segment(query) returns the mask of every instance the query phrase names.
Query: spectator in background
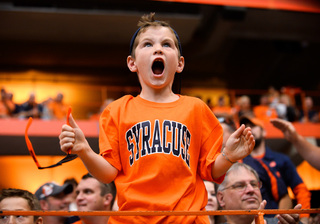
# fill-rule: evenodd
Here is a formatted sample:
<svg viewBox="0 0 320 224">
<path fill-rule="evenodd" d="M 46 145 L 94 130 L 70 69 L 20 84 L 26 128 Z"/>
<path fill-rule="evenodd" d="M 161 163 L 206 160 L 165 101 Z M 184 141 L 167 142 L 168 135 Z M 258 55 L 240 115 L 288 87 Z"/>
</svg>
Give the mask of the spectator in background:
<svg viewBox="0 0 320 224">
<path fill-rule="evenodd" d="M 42 114 L 41 118 L 44 120 L 49 120 L 53 119 L 54 115 L 53 117 L 53 113 L 52 111 L 49 107 L 49 106 L 53 100 L 52 97 L 49 97 L 41 103 L 43 109 L 42 110 Z"/>
<path fill-rule="evenodd" d="M 227 117 L 232 119 L 234 115 L 234 113 L 232 107 L 226 104 L 225 100 L 225 96 L 220 96 L 218 99 L 217 105 L 212 108 L 213 113 L 217 116 L 215 117 Z"/>
<path fill-rule="evenodd" d="M 305 110 L 302 110 L 301 112 L 300 121 L 303 122 L 313 122 L 315 123 L 320 121 L 320 111 L 319 111 L 314 108 L 313 101 L 312 97 L 308 96 L 309 97 L 305 97 L 305 101 L 304 102 L 305 106 Z"/>
<path fill-rule="evenodd" d="M 298 203 L 301 204 L 303 209 L 309 209 L 310 207 L 311 194 L 302 180 L 297 171 L 295 166 L 289 157 L 281 153 L 272 151 L 266 144 L 265 139 L 266 131 L 265 133 L 264 125 L 258 118 L 244 116 L 240 118 L 240 125 L 244 124 L 246 127 L 250 127 L 255 140 L 255 145 L 253 150 L 250 155 L 243 159 L 243 162 L 249 165 L 257 171 L 263 184 L 261 191 L 263 198 L 268 201 L 266 208 L 271 209 L 285 208 L 287 209 L 292 208 L 292 202 L 287 200 L 287 205 L 283 204 L 279 204 L 286 202 L 284 197 L 287 195 L 287 187 L 291 188 Z M 304 217 L 303 222 L 307 223 L 308 214 L 301 214 Z"/>
<path fill-rule="evenodd" d="M 70 197 L 70 200 L 71 202 L 69 206 L 69 210 L 72 211 L 77 211 L 76 200 L 77 195 L 76 192 L 76 188 L 78 184 L 77 180 L 74 178 L 68 178 L 66 179 L 65 179 L 63 184 L 72 184 L 73 188 L 73 189 L 72 193 L 68 194 L 68 197 Z"/>
<path fill-rule="evenodd" d="M 211 98 L 208 98 L 206 101 L 206 103 L 210 109 L 214 109 L 212 108 L 214 107 L 212 103 Z"/>
<path fill-rule="evenodd" d="M 277 118 L 277 113 L 276 109 L 270 106 L 269 100 L 269 96 L 266 94 L 265 94 L 260 97 L 260 104 L 256 106 L 253 107 L 254 116 L 263 121 L 268 121 L 272 118 Z"/>
<path fill-rule="evenodd" d="M 41 118 L 42 114 L 42 109 L 43 109 L 42 105 L 37 103 L 36 101 L 36 97 L 34 93 L 31 93 L 29 96 L 29 98 L 25 103 L 21 104 L 19 114 L 18 116 L 21 118 L 26 118 L 30 117 L 37 118 Z"/>
<path fill-rule="evenodd" d="M 236 131 L 237 128 L 235 123 L 232 118 L 231 120 L 229 117 L 218 117 L 218 119 L 223 129 L 223 138 L 222 149 L 224 148 L 228 138 L 229 138 L 232 133 Z"/>
<path fill-rule="evenodd" d="M 12 117 L 16 115 L 19 111 L 19 105 L 14 102 L 13 98 L 14 96 L 12 92 L 7 92 L 6 96 L 7 98 L 7 102 L 10 112 L 10 114 Z"/>
<path fill-rule="evenodd" d="M 29 191 L 20 189 L 9 188 L 7 189 L 2 189 L 0 193 L 0 211 L 36 211 L 41 209 L 38 199 Z M 20 224 L 43 224 L 43 218 L 38 216 L 32 216 L 12 215 L 0 215 L 0 224 L 11 224 L 15 223 Z"/>
<path fill-rule="evenodd" d="M 206 211 L 215 211 L 219 209 L 219 206 L 216 195 L 217 184 L 213 183 L 215 182 L 208 181 L 204 181 L 205 187 L 206 185 L 206 189 L 208 196 L 208 201 L 206 207 Z M 210 224 L 218 224 L 220 219 L 224 217 L 220 216 L 209 216 Z"/>
<path fill-rule="evenodd" d="M 254 169 L 247 165 L 242 163 L 235 163 L 227 172 L 224 181 L 219 185 L 217 194 L 217 198 L 219 203 L 223 210 L 257 210 L 264 209 L 268 201 L 262 200 L 261 191 L 260 193 L 261 183 L 259 177 L 257 173 Z M 264 216 L 265 223 L 270 224 L 295 224 L 299 223 L 299 214 L 283 214 L 279 215 L 276 215 L 276 217 L 268 217 Z M 254 223 L 254 215 L 225 215 L 228 224 L 250 224 Z M 299 204 L 295 206 L 295 209 L 300 209 L 301 205 Z"/>
<path fill-rule="evenodd" d="M 105 100 L 104 99 L 103 103 L 100 108 L 98 112 L 94 114 L 93 113 L 90 117 L 90 120 L 99 120 L 100 116 L 103 111 L 110 103 L 114 101 L 114 99 L 110 98 L 109 98 Z"/>
<path fill-rule="evenodd" d="M 225 145 L 225 143 L 229 137 L 236 129 L 236 127 L 233 121 L 223 118 L 218 118 L 218 119 L 221 123 L 221 125 L 223 129 L 223 145 Z M 292 207 L 292 204 L 291 199 L 288 194 L 286 188 L 283 183 L 282 191 L 278 192 L 280 196 L 278 197 L 279 199 L 279 208 L 283 209 L 287 209 Z M 264 186 L 272 186 L 272 183 L 270 177 L 267 175 L 262 175 L 261 179 Z M 266 198 L 271 197 L 271 189 L 266 190 L 268 191 L 263 190 L 263 192 L 267 192 L 268 193 L 263 193 L 263 195 L 265 194 L 270 195 Z M 274 203 L 274 200 L 270 200 L 270 203 Z"/>
<path fill-rule="evenodd" d="M 89 174 L 84 175 L 80 181 L 76 189 L 77 198 L 76 199 L 77 203 L 78 211 L 112 211 L 113 204 L 116 196 L 116 190 L 115 186 L 113 182 L 106 184 L 102 183 L 95 178 L 91 174 L 87 173 Z M 75 224 L 106 224 L 110 218 L 107 216 L 81 216 L 79 221 L 73 222 Z"/>
<path fill-rule="evenodd" d="M 296 109 L 293 105 L 291 101 L 292 101 L 289 95 L 285 94 L 281 94 L 279 99 L 279 103 L 275 105 L 276 110 L 278 115 L 278 118 L 284 119 L 292 122 L 297 120 L 298 118 L 298 113 Z"/>
<path fill-rule="evenodd" d="M 3 88 L 1 88 L 0 103 L 0 118 L 6 118 L 10 117 L 10 114 L 9 109 L 6 103 L 6 90 Z"/>
<path fill-rule="evenodd" d="M 1 88 L 0 105 L 0 118 L 3 117 L 11 117 L 18 112 L 18 105 L 13 102 L 13 93 L 9 92 L 6 91 L 5 88 Z"/>
<path fill-rule="evenodd" d="M 254 116 L 251 105 L 251 101 L 249 97 L 250 96 L 244 95 L 237 99 L 237 111 L 238 109 L 237 116 L 238 118 L 244 115 L 250 116 Z"/>
<path fill-rule="evenodd" d="M 273 107 L 279 103 L 280 92 L 274 87 L 272 86 L 271 85 L 268 89 L 268 93 L 266 94 L 268 98 L 268 101 L 271 107 Z"/>
<path fill-rule="evenodd" d="M 52 115 L 52 119 L 56 119 L 60 120 L 65 119 L 67 114 L 68 106 L 63 102 L 64 96 L 62 93 L 58 93 L 54 99 L 50 101 L 48 105 L 48 109 L 50 110 Z"/>
<path fill-rule="evenodd" d="M 73 192 L 73 188 L 72 184 L 68 183 L 61 186 L 55 183 L 51 182 L 43 184 L 40 188 L 39 186 L 38 190 L 35 193 L 35 195 L 38 199 L 40 202 L 41 209 L 45 211 L 53 211 L 51 210 L 60 211 L 68 211 L 69 209 L 69 204 L 71 203 L 70 199 L 68 195 Z M 69 217 L 63 216 L 44 216 L 43 219 L 45 224 L 63 224 L 67 223 L 67 218 Z"/>
</svg>

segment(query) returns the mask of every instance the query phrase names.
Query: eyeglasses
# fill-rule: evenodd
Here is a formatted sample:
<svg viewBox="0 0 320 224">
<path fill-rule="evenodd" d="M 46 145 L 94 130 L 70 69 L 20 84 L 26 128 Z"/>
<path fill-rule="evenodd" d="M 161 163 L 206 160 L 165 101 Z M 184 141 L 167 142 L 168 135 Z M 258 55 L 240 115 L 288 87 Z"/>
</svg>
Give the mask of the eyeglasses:
<svg viewBox="0 0 320 224">
<path fill-rule="evenodd" d="M 32 121 L 32 117 L 29 117 L 29 118 L 25 131 L 25 140 L 30 154 L 38 168 L 39 169 L 44 169 L 56 167 L 63 164 L 64 163 L 71 161 L 78 157 L 76 154 L 71 154 L 71 149 L 69 149 L 67 156 L 66 156 L 61 160 L 55 164 L 48 166 L 42 167 L 38 161 L 35 153 L 31 142 L 29 139 L 28 134 L 28 130 L 31 125 Z M 69 107 L 67 114 L 67 120 L 66 122 L 69 126 L 69 117 L 71 113 L 71 107 Z"/>
<path fill-rule="evenodd" d="M 244 191 L 246 190 L 248 185 L 252 185 L 250 186 L 255 190 L 261 189 L 262 185 L 262 182 L 260 181 L 250 181 L 249 183 L 243 182 L 236 182 L 235 184 L 228 186 L 230 187 L 225 187 L 225 188 L 221 190 L 221 191 L 231 188 L 229 189 L 233 189 L 239 191 Z"/>
</svg>

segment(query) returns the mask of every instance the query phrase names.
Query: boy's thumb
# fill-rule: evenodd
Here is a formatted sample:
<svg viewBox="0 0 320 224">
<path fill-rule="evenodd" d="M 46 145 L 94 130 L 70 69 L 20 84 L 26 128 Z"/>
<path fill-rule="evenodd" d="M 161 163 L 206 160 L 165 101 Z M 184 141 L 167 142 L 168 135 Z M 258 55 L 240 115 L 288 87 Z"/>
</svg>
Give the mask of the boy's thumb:
<svg viewBox="0 0 320 224">
<path fill-rule="evenodd" d="M 68 118 L 69 124 L 72 128 L 79 128 L 73 117 L 71 113 L 70 114 Z"/>
</svg>

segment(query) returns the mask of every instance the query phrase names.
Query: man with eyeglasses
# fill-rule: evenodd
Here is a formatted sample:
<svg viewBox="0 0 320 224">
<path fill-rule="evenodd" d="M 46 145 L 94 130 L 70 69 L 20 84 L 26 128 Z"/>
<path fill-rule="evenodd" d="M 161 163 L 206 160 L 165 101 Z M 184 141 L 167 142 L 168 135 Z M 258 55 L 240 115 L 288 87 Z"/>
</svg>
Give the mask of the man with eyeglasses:
<svg viewBox="0 0 320 224">
<path fill-rule="evenodd" d="M 257 173 L 254 169 L 247 165 L 242 163 L 236 163 L 230 167 L 226 174 L 224 181 L 219 185 L 217 194 L 217 198 L 219 203 L 223 210 L 249 210 L 264 209 L 266 205 L 266 200 L 262 200 L 260 189 L 262 186 Z M 269 224 L 294 224 L 301 223 L 299 220 L 299 214 L 282 214 L 272 218 L 268 217 L 264 217 L 266 223 Z M 226 215 L 225 217 L 228 224 L 251 224 L 254 220 L 255 216 L 253 215 Z M 297 204 L 294 209 L 300 209 L 301 205 Z"/>
<path fill-rule="evenodd" d="M 239 118 L 240 125 L 244 124 L 246 127 L 250 127 L 255 140 L 255 145 L 250 155 L 249 155 L 242 160 L 245 164 L 249 165 L 256 170 L 259 175 L 260 179 L 263 183 L 263 186 L 261 190 L 262 197 L 268 201 L 266 208 L 269 209 L 288 209 L 292 208 L 292 201 L 290 197 L 287 198 L 291 200 L 282 200 L 288 194 L 287 187 L 291 188 L 297 203 L 301 204 L 303 209 L 310 209 L 311 194 L 298 173 L 295 166 L 290 157 L 285 154 L 273 151 L 267 144 L 265 139 L 266 131 L 263 122 L 255 117 L 244 116 Z M 309 214 L 301 214 L 301 221 L 304 223 L 308 223 Z"/>
</svg>

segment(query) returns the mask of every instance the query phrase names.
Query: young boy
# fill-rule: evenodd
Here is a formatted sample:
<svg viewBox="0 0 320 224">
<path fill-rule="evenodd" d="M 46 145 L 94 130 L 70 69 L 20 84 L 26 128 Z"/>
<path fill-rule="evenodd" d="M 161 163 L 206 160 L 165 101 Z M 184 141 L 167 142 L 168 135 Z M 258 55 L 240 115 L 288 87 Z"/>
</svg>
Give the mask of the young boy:
<svg viewBox="0 0 320 224">
<path fill-rule="evenodd" d="M 118 193 L 118 203 L 120 211 L 200 211 L 204 211 L 207 203 L 207 195 L 203 180 L 222 182 L 225 173 L 232 164 L 250 153 L 254 145 L 254 139 L 249 129 L 242 126 L 231 136 L 221 155 L 222 129 L 219 122 L 204 102 L 197 98 L 174 94 L 172 89 L 175 73 L 181 73 L 184 67 L 184 59 L 181 55 L 181 48 L 178 35 L 166 22 L 154 20 L 154 14 L 142 17 L 138 25 L 140 27 L 133 37 L 130 47 L 130 54 L 127 59 L 127 64 L 131 72 L 136 72 L 139 78 L 141 89 L 140 95 L 136 97 L 129 95 L 123 97 L 109 104 L 100 116 L 100 155 L 96 154 L 89 146 L 82 132 L 70 115 L 70 126 L 64 124 L 60 137 L 61 150 L 66 152 L 70 149 L 80 157 L 90 173 L 102 182 L 110 182 L 114 179 Z M 208 217 L 204 216 L 138 216 L 134 217 L 126 216 L 114 216 L 109 219 L 109 223 L 209 223 Z"/>
</svg>

